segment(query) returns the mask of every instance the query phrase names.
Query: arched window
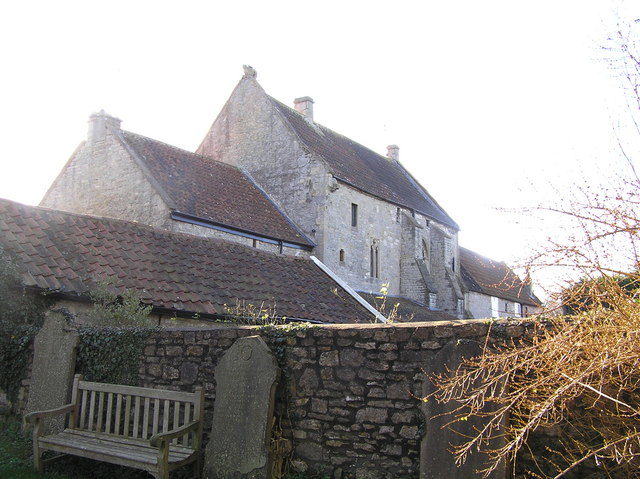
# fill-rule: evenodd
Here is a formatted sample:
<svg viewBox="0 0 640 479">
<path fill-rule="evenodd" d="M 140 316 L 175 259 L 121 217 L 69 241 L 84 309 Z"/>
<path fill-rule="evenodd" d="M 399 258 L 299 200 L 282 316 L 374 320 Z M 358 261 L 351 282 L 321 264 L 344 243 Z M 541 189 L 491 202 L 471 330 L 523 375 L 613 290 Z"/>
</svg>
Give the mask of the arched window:
<svg viewBox="0 0 640 479">
<path fill-rule="evenodd" d="M 379 249 L 377 243 L 374 241 L 370 248 L 370 276 L 373 278 L 379 278 Z"/>
</svg>

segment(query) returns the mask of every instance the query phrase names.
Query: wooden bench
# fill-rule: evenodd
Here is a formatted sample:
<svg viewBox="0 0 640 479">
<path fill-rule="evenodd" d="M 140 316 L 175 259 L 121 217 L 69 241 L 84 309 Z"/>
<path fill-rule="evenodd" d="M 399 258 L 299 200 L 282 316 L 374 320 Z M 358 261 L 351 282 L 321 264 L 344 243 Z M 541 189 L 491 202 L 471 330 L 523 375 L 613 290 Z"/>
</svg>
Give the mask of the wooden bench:
<svg viewBox="0 0 640 479">
<path fill-rule="evenodd" d="M 200 477 L 201 465 L 202 426 L 204 403 L 203 389 L 199 387 L 192 393 L 83 381 L 81 375 L 76 375 L 74 379 L 71 404 L 52 410 L 33 412 L 24 417 L 27 422 L 34 424 L 33 439 L 34 467 L 39 472 L 43 471 L 42 451 L 47 450 L 79 456 L 148 471 L 157 479 L 168 479 L 170 471 L 192 462 L 195 468 L 194 477 Z M 68 427 L 61 432 L 44 435 L 42 419 L 57 415 L 68 415 Z"/>
</svg>

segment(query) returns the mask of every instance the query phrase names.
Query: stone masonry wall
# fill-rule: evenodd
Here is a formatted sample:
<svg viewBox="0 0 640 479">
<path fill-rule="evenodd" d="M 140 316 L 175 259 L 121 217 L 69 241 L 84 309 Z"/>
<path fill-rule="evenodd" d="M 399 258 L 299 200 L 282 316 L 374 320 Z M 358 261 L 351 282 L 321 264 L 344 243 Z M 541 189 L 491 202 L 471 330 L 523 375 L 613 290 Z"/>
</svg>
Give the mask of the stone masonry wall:
<svg viewBox="0 0 640 479">
<path fill-rule="evenodd" d="M 324 204 L 332 179 L 323 163 L 304 150 L 295 135 L 285 125 L 284 121 L 258 83 L 253 78 L 243 78 L 234 90 L 204 139 L 197 152 L 237 166 L 245 170 L 270 197 L 318 247 L 314 253 L 322 260 L 322 237 Z"/>
<path fill-rule="evenodd" d="M 337 189 L 328 196 L 323 262 L 356 290 L 375 293 L 379 292 L 383 284 L 389 284 L 388 293 L 392 295 L 400 295 L 400 246 L 401 230 L 400 223 L 396 221 L 397 206 L 360 192 L 341 183 L 337 183 Z M 370 248 L 375 240 L 379 253 L 379 278 L 372 278 L 370 272 Z M 357 226 L 351 226 L 351 204 L 357 204 Z M 345 259 L 341 263 L 339 253 L 341 249 L 345 251 Z"/>
<path fill-rule="evenodd" d="M 205 386 L 207 419 L 205 430 L 209 432 L 216 385 L 213 371 L 225 351 L 241 336 L 260 334 L 278 358 L 283 374 L 277 397 L 276 412 L 283 436 L 292 441 L 293 449 L 291 464 L 294 470 L 322 472 L 346 479 L 417 478 L 419 471 L 420 441 L 426 426 L 419 411 L 420 402 L 414 395 L 420 391 L 421 371 L 445 344 L 462 340 L 476 340 L 484 342 L 488 327 L 487 321 L 458 321 L 460 322 L 412 323 L 393 325 L 338 325 L 297 328 L 279 327 L 275 328 L 245 327 L 211 330 L 179 329 L 158 331 L 150 337 L 145 348 L 140 374 L 141 386 L 190 390 L 199 385 Z M 520 325 L 493 323 L 491 341 L 524 334 L 524 327 Z"/>
<path fill-rule="evenodd" d="M 113 135 L 109 134 L 104 139 L 91 144 L 87 142 L 80 147 L 65 166 L 41 201 L 41 206 L 77 213 L 101 216 L 139 222 L 156 227 L 166 227 L 170 220 L 168 207 L 146 178 L 143 172 L 131 157 L 129 153 Z"/>
</svg>

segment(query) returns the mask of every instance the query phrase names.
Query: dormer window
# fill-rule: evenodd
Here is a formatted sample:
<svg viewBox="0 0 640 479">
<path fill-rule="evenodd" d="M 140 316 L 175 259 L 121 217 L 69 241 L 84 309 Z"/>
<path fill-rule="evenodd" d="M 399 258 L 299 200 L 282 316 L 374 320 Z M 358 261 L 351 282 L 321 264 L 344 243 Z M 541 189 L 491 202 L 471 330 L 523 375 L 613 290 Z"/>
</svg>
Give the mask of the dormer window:
<svg viewBox="0 0 640 479">
<path fill-rule="evenodd" d="M 351 207 L 351 224 L 352 228 L 357 226 L 358 218 L 358 205 L 352 202 Z"/>
</svg>

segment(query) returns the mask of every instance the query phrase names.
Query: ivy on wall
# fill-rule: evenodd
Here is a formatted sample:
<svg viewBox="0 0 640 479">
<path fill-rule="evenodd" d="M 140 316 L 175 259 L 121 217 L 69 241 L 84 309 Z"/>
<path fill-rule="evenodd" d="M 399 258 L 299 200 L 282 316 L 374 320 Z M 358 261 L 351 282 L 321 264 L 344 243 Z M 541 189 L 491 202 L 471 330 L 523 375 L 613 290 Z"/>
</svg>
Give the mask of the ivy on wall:
<svg viewBox="0 0 640 479">
<path fill-rule="evenodd" d="M 76 360 L 76 372 L 82 374 L 85 380 L 91 381 L 131 385 L 138 385 L 138 375 L 141 358 L 145 343 L 153 329 L 136 327 L 128 328 L 102 327 L 104 328 L 82 328 L 78 330 L 79 342 Z"/>
<path fill-rule="evenodd" d="M 29 362 L 30 354 L 30 346 L 37 331 L 36 326 L 21 324 L 15 324 L 4 320 L 0 320 L 0 390 L 5 392 L 10 402 L 14 405 L 17 398 L 22 380 L 25 376 Z"/>
<path fill-rule="evenodd" d="M 0 247 L 0 390 L 6 392 L 8 399 L 14 404 L 16 399 L 30 359 L 30 346 L 38 329 L 42 324 L 45 313 L 52 303 L 51 299 L 43 295 L 25 289 L 20 280 L 20 272 L 14 260 L 9 253 Z"/>
</svg>

